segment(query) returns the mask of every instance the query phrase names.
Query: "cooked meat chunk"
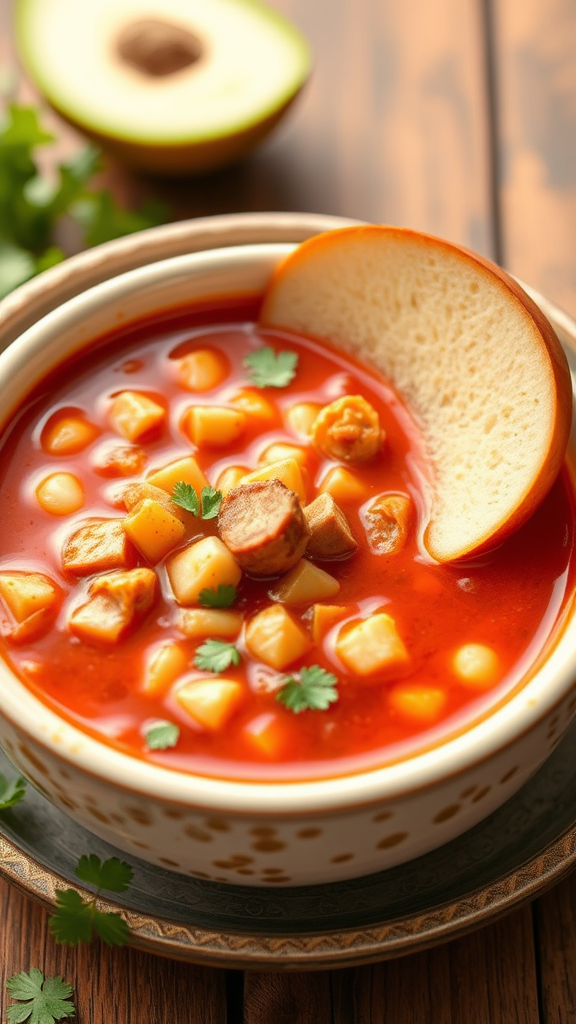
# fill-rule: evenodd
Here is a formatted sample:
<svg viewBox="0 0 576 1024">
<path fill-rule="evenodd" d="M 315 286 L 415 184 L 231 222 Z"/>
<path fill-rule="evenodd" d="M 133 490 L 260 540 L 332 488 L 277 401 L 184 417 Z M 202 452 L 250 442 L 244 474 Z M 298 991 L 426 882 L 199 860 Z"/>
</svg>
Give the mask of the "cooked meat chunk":
<svg viewBox="0 0 576 1024">
<path fill-rule="evenodd" d="M 125 569 L 134 564 L 134 551 L 119 518 L 108 520 L 95 520 L 87 522 L 74 531 L 65 542 L 62 552 L 63 568 L 79 577 L 119 569 Z"/>
<path fill-rule="evenodd" d="M 321 494 L 303 510 L 310 532 L 310 537 L 306 551 L 307 555 L 313 558 L 324 559 L 332 559 L 345 557 L 355 552 L 358 546 L 345 515 L 328 492 Z"/>
<path fill-rule="evenodd" d="M 378 554 L 394 554 L 404 547 L 408 538 L 412 515 L 412 501 L 407 495 L 397 494 L 391 494 L 376 499 L 363 514 L 368 539 L 371 549 Z"/>
<path fill-rule="evenodd" d="M 147 461 L 147 455 L 143 448 L 136 446 L 120 446 L 103 448 L 98 454 L 95 467 L 97 472 L 104 476 L 111 477 L 124 477 L 136 475 L 143 471 Z"/>
<path fill-rule="evenodd" d="M 89 600 L 72 613 L 69 624 L 72 632 L 85 641 L 98 643 L 113 644 L 119 641 L 152 607 L 156 598 L 157 582 L 155 572 L 148 568 L 138 568 L 100 576 L 94 580 L 89 589 Z"/>
<path fill-rule="evenodd" d="M 240 566 L 253 576 L 275 576 L 287 571 L 299 561 L 306 548 L 310 533 L 297 495 L 277 479 L 258 481 L 233 488 L 223 498 L 217 522 L 220 537 L 233 554 Z"/>
<path fill-rule="evenodd" d="M 343 397 L 334 401 L 320 411 L 312 426 L 312 439 L 315 446 L 320 452 L 330 458 L 351 463 L 362 463 L 373 459 L 379 452 L 385 439 L 385 433 L 380 425 L 378 414 L 369 402 L 360 395 Z"/>
<path fill-rule="evenodd" d="M 9 614 L 2 623 L 2 633 L 13 642 L 18 643 L 35 639 L 52 624 L 58 613 L 61 603 L 61 592 L 49 578 L 40 573 L 4 572 L 0 574 L 0 595 L 6 610 Z"/>
</svg>

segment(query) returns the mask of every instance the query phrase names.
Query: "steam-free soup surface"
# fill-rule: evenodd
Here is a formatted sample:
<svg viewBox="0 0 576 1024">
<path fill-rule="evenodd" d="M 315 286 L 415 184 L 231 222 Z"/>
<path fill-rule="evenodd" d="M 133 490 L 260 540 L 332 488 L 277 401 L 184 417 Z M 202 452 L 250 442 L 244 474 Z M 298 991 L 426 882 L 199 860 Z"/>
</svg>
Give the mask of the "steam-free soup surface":
<svg viewBox="0 0 576 1024">
<path fill-rule="evenodd" d="M 535 516 L 500 548 L 467 565 L 435 565 L 417 544 L 431 473 L 409 412 L 383 378 L 313 341 L 256 326 L 256 303 L 223 303 L 218 308 L 179 311 L 104 338 L 89 353 L 59 368 L 31 394 L 5 435 L 1 455 L 3 529 L 0 538 L 0 590 L 3 656 L 32 691 L 65 718 L 121 750 L 181 770 L 232 778 L 299 778 L 334 775 L 389 761 L 461 729 L 512 691 L 552 635 L 572 583 L 573 510 L 567 482 L 561 477 Z"/>
</svg>

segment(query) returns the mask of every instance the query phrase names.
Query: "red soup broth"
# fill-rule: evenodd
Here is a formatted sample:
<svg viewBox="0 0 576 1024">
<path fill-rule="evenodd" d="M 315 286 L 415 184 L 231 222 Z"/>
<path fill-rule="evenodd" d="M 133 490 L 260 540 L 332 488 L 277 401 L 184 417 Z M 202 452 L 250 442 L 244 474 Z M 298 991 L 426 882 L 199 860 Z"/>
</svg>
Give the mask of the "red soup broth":
<svg viewBox="0 0 576 1024">
<path fill-rule="evenodd" d="M 53 626 L 25 641 L 14 642 L 7 608 L 2 611 L 2 655 L 26 686 L 51 709 L 89 734 L 125 752 L 179 770 L 211 776 L 262 780 L 327 777 L 382 765 L 452 735 L 499 702 L 518 685 L 553 634 L 573 586 L 574 509 L 567 476 L 563 473 L 533 517 L 498 549 L 466 564 L 436 565 L 418 545 L 418 525 L 424 513 L 427 472 L 417 426 L 391 386 L 379 375 L 327 346 L 290 334 L 256 326 L 257 300 L 177 311 L 152 318 L 99 339 L 86 353 L 63 364 L 34 389 L 5 433 L 0 454 L 4 524 L 0 537 L 0 573 L 41 572 L 57 585 L 63 601 Z M 242 660 L 222 675 L 241 684 L 241 699 L 222 728 L 206 729 L 182 709 L 175 696 L 182 682 L 214 676 L 193 666 L 202 638 L 185 638 L 178 625 L 180 610 L 171 591 L 164 560 L 153 566 L 161 588 L 154 607 L 124 639 L 114 644 L 89 643 L 69 632 L 70 612 L 85 600 L 94 577 L 77 578 L 62 567 L 62 545 L 86 519 L 126 516 L 120 493 L 128 485 L 179 458 L 192 455 L 213 486 L 227 466 L 257 469 L 264 449 L 277 442 L 304 447 L 308 503 L 338 463 L 324 458 L 290 426 L 286 411 L 300 402 L 324 406 L 345 395 L 362 395 L 374 407 L 387 434 L 381 454 L 365 464 L 347 467 L 360 483 L 361 494 L 337 497 L 359 547 L 350 558 L 317 563 L 340 583 L 339 593 L 325 603 L 343 608 L 315 646 L 281 672 L 250 655 L 242 635 L 234 641 Z M 405 665 L 360 677 L 345 667 L 334 650 L 340 629 L 382 612 L 392 617 L 408 655 Z M 225 447 L 194 446 L 182 426 L 191 405 L 236 406 L 230 401 L 245 388 L 271 403 L 270 419 L 247 416 L 243 434 Z M 375 554 L 366 535 L 366 509 L 378 495 L 403 494 L 412 500 L 412 524 L 404 548 L 392 554 Z M 337 677 L 338 700 L 325 709 L 295 713 L 276 699 L 279 689 L 292 674 L 315 664 Z M 128 390 L 148 395 L 167 411 L 163 427 L 133 444 L 113 429 L 109 412 L 115 394 Z M 257 389 L 248 378 L 242 360 L 262 345 L 298 354 L 297 372 L 291 384 Z M 57 471 L 75 475 L 84 489 L 84 505 L 68 515 L 52 515 L 38 504 L 37 485 Z M 206 348 L 223 354 L 224 378 L 215 387 L 197 394 L 181 386 L 178 369 L 187 353 Z M 162 643 L 176 642 L 185 655 L 185 669 L 163 693 L 150 696 L 142 689 L 151 655 Z M 55 455 L 46 450 L 47 427 L 67 412 L 92 426 L 81 451 Z M 481 684 L 469 685 L 454 668 L 455 652 L 472 643 L 492 651 L 496 667 Z M 234 605 L 247 621 L 272 602 L 267 594 L 275 582 L 242 576 Z M 175 747 L 150 751 L 145 737 L 150 724 L 172 722 L 180 729 Z M 115 447 L 133 448 L 138 456 L 120 472 L 104 455 Z M 216 535 L 216 522 L 192 519 L 184 545 L 203 535 Z M 307 636 L 311 629 L 310 610 L 303 607 L 289 610 L 292 619 Z M 150 564 L 135 551 L 134 566 Z"/>
</svg>

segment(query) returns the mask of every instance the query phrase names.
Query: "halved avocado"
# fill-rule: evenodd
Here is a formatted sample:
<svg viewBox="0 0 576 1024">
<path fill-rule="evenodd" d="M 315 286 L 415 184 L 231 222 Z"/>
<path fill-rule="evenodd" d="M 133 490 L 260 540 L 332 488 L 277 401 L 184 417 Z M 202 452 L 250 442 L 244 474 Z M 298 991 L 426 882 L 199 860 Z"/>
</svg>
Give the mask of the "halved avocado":
<svg viewBox="0 0 576 1024">
<path fill-rule="evenodd" d="M 17 39 L 24 64 L 34 82 L 61 116 L 129 164 L 149 171 L 173 174 L 203 172 L 237 160 L 274 127 L 302 87 L 310 71 L 310 52 L 304 37 L 282 15 L 256 0 L 89 0 L 18 0 L 16 20 Z"/>
</svg>

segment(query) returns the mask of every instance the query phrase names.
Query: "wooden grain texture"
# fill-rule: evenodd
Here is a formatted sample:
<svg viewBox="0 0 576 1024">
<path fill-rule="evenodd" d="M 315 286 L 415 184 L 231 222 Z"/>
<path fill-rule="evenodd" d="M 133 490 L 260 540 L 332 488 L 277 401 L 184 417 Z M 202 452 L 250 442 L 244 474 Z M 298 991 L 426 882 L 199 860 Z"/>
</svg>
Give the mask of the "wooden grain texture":
<svg viewBox="0 0 576 1024">
<path fill-rule="evenodd" d="M 565 1024 L 576 1020 L 576 875 L 574 875 L 539 899 L 534 906 L 537 946 L 539 959 L 542 1017 L 541 1024 Z"/>
<path fill-rule="evenodd" d="M 225 972 L 187 965 L 163 959 L 131 949 L 110 949 L 99 942 L 75 948 L 56 946 L 48 931 L 48 913 L 0 880 L 0 1020 L 4 1021 L 7 1007 L 11 1002 L 5 991 L 5 980 L 16 973 L 38 966 L 46 976 L 60 975 L 74 987 L 73 1000 L 77 1010 L 76 1024 L 174 1024 L 192 1021 L 196 1024 L 226 1024 Z"/>
<path fill-rule="evenodd" d="M 245 983 L 245 1024 L 333 1024 L 330 988 L 330 975 L 327 971 L 314 974 L 267 974 L 247 973 Z"/>
<path fill-rule="evenodd" d="M 494 0 L 494 29 L 500 140 L 502 234 L 504 260 L 506 267 L 576 316 L 576 7 L 570 0 Z"/>
</svg>

